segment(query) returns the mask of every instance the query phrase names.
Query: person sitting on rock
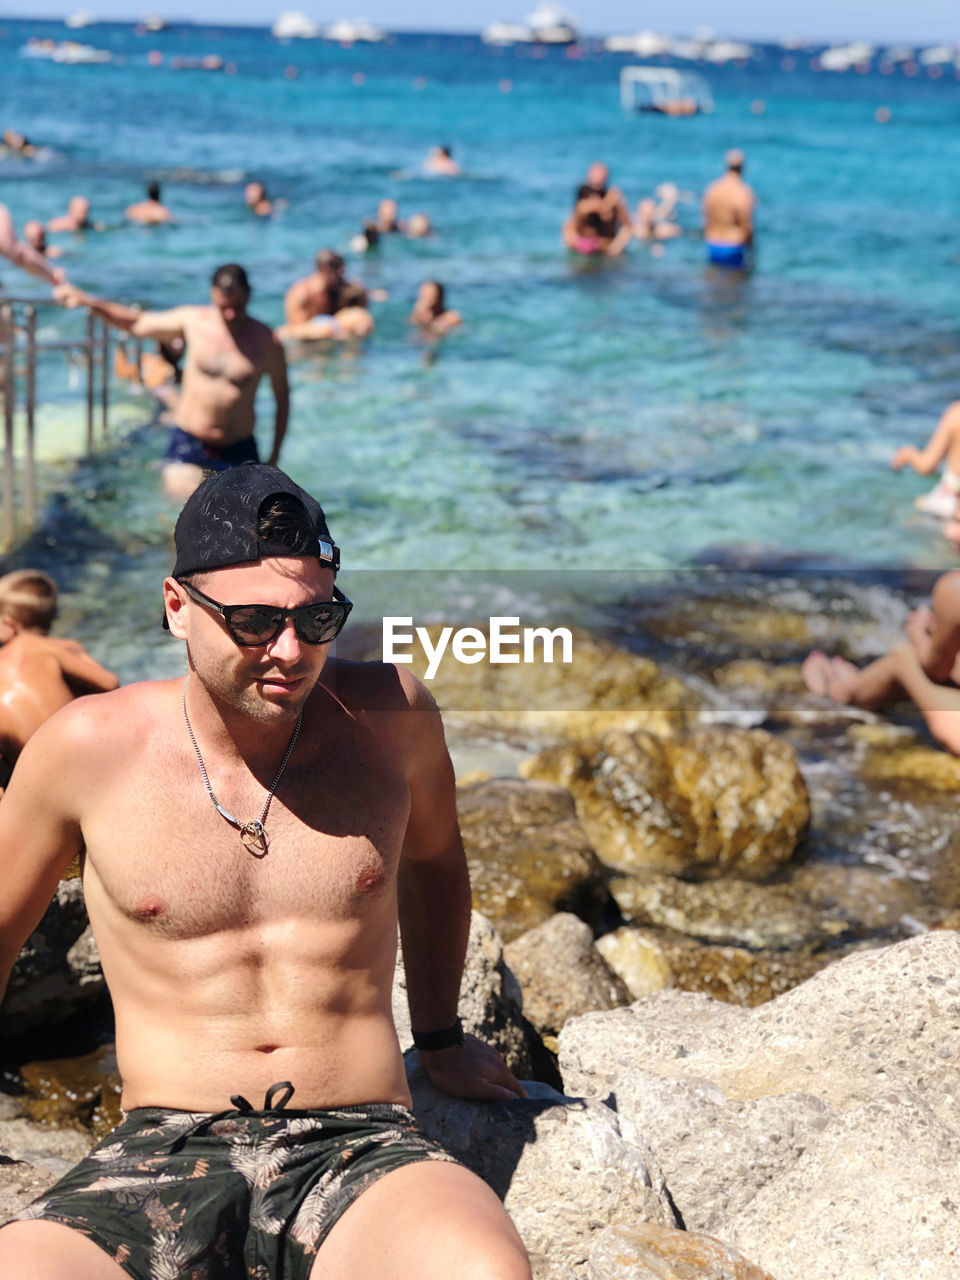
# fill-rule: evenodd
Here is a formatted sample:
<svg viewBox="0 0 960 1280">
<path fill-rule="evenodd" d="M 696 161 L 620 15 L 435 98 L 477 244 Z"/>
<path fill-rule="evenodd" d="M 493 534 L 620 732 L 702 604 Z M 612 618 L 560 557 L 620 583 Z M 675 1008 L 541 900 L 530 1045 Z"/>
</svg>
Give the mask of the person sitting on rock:
<svg viewBox="0 0 960 1280">
<path fill-rule="evenodd" d="M 875 710 L 909 697 L 917 705 L 932 736 L 952 753 L 960 755 L 960 645 L 960 570 L 949 571 L 936 580 L 931 595 L 931 604 L 911 611 L 905 626 L 905 639 L 885 655 L 862 668 L 837 655 L 831 659 L 819 650 L 812 651 L 802 663 L 803 678 L 809 691 L 845 704 Z"/>
<path fill-rule="evenodd" d="M 48 633 L 56 615 L 57 589 L 52 579 L 40 570 L 17 570 L 0 578 L 0 790 L 5 787 L 16 762 L 28 739 L 51 715 L 79 695 L 116 689 L 119 683 L 116 676 L 94 660 L 77 641 L 50 637 Z"/>
</svg>

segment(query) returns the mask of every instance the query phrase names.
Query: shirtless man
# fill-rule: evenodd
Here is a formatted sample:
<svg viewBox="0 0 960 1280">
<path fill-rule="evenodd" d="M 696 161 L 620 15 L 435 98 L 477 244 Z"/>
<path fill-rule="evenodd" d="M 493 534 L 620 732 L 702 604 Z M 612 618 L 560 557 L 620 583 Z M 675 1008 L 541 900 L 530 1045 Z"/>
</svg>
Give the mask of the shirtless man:
<svg viewBox="0 0 960 1280">
<path fill-rule="evenodd" d="M 46 239 L 46 232 L 43 223 L 36 219 L 32 219 L 23 224 L 23 238 L 29 246 L 48 259 L 54 259 L 61 256 L 62 250 L 57 246 L 49 245 Z"/>
<path fill-rule="evenodd" d="M 904 641 L 895 646 L 889 653 L 860 669 L 842 657 L 831 658 L 815 649 L 802 664 L 803 679 L 811 692 L 847 704 L 875 710 L 909 697 L 917 705 L 932 735 L 952 753 L 960 755 L 960 644 L 960 569 L 941 574 L 933 586 L 930 606 L 915 610 L 908 616 Z"/>
<path fill-rule="evenodd" d="M 259 181 L 252 181 L 246 185 L 244 192 L 244 199 L 246 205 L 254 215 L 261 217 L 270 217 L 273 212 L 273 203 L 269 198 L 264 184 Z"/>
<path fill-rule="evenodd" d="M 173 222 L 173 216 L 170 210 L 160 201 L 160 186 L 158 182 L 152 180 L 147 187 L 147 199 L 133 203 L 126 208 L 124 215 L 128 221 L 141 225 L 158 225 Z"/>
<path fill-rule="evenodd" d="M 562 229 L 562 237 L 567 248 L 582 254 L 602 253 L 608 256 L 619 256 L 627 246 L 633 234 L 632 218 L 620 188 L 609 186 L 609 168 L 605 163 L 595 162 L 588 167 L 585 182 L 577 189 L 575 204 Z"/>
<path fill-rule="evenodd" d="M 431 176 L 458 176 L 462 172 L 459 165 L 453 158 L 450 146 L 438 146 L 431 147 L 423 166 L 424 172 Z"/>
<path fill-rule="evenodd" d="M 388 197 L 381 200 L 378 205 L 376 223 L 378 231 L 383 234 L 397 233 L 402 232 L 405 228 L 398 216 L 398 208 L 396 200 Z"/>
<path fill-rule="evenodd" d="M 65 275 L 62 269 L 51 267 L 44 255 L 25 242 L 18 239 L 11 214 L 5 205 L 0 204 L 0 254 L 25 271 L 52 284 L 58 284 L 64 281 Z"/>
<path fill-rule="evenodd" d="M 423 283 L 420 287 L 416 301 L 410 316 L 410 322 L 431 335 L 442 336 L 454 328 L 462 324 L 462 316 L 457 310 L 447 308 L 446 303 L 445 287 L 439 282 L 431 280 Z"/>
<path fill-rule="evenodd" d="M 709 185 L 704 195 L 702 204 L 704 240 L 707 248 L 708 261 L 712 264 L 728 268 L 743 269 L 749 266 L 754 240 L 753 216 L 756 200 L 753 190 L 743 179 L 742 174 L 745 164 L 744 152 L 737 149 L 727 152 L 725 159 L 727 169 L 724 175 Z"/>
<path fill-rule="evenodd" d="M 30 736 L 55 712 L 79 695 L 117 689 L 117 677 L 95 661 L 75 640 L 52 638 L 47 634 L 56 614 L 57 591 L 51 577 L 37 570 L 19 570 L 0 577 L 0 794 L 8 781 L 12 769 Z"/>
<path fill-rule="evenodd" d="M 46 225 L 46 230 L 51 232 L 58 233 L 76 232 L 86 230 L 103 230 L 103 223 L 92 223 L 90 216 L 90 200 L 84 195 L 75 195 L 69 200 L 67 212 L 48 221 Z"/>
<path fill-rule="evenodd" d="M 284 301 L 284 316 L 286 326 L 298 325 L 317 317 L 329 317 L 335 315 L 341 305 L 341 294 L 345 285 L 345 263 L 343 258 L 333 250 L 325 249 L 317 253 L 315 270 L 308 276 L 296 282 L 287 290 Z"/>
<path fill-rule="evenodd" d="M 86 306 L 109 323 L 138 338 L 156 339 L 164 343 L 183 338 L 187 348 L 175 426 L 165 455 L 164 483 L 171 496 L 185 497 L 192 493 L 207 470 L 221 470 L 260 458 L 254 437 L 256 392 L 263 374 L 269 376 L 276 404 L 273 439 L 268 461 L 275 466 L 287 428 L 289 413 L 289 392 L 284 351 L 268 327 L 247 313 L 251 290 L 245 270 L 236 264 L 225 264 L 213 273 L 210 306 L 183 306 L 157 313 L 93 297 L 67 284 L 54 291 L 56 300 L 67 307 Z"/>
<path fill-rule="evenodd" d="M 176 566 L 163 585 L 167 626 L 187 647 L 187 679 L 145 682 L 65 708 L 28 743 L 0 809 L 4 893 L 0 899 L 0 985 L 74 855 L 82 857 L 85 898 L 113 1001 L 125 1120 L 80 1165 L 0 1232 L 0 1275 L 38 1280 L 184 1280 L 205 1275 L 375 1280 L 530 1280 L 530 1266 L 518 1234 L 494 1192 L 423 1135 L 414 1119 L 390 1004 L 399 923 L 412 1019 L 421 1061 L 436 1086 L 458 1096 L 509 1101 L 524 1092 L 495 1051 L 462 1031 L 456 1014 L 470 914 L 469 882 L 456 817 L 454 777 L 436 704 L 403 666 L 340 662 L 328 651 L 351 606 L 334 585 L 339 558 L 318 503 L 276 469 L 252 465 L 212 476 L 185 505 L 176 527 Z"/>
</svg>

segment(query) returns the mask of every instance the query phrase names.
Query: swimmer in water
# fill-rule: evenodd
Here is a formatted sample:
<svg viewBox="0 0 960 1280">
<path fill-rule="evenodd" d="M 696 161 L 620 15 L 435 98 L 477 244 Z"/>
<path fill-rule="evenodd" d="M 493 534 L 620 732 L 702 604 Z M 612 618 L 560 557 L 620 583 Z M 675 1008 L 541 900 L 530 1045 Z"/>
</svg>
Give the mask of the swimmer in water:
<svg viewBox="0 0 960 1280">
<path fill-rule="evenodd" d="M 390 234 L 405 231 L 405 224 L 399 221 L 397 201 L 391 198 L 384 198 L 379 202 L 376 219 L 376 227 L 381 234 Z"/>
<path fill-rule="evenodd" d="M 577 202 L 562 229 L 563 240 L 568 249 L 585 256 L 599 255 L 614 257 L 622 254 L 633 235 L 633 225 L 629 219 L 623 223 L 616 205 L 612 205 L 608 197 L 598 195 L 592 188 L 585 184 L 579 189 Z"/>
<path fill-rule="evenodd" d="M 353 237 L 350 242 L 351 251 L 357 253 L 364 253 L 379 247 L 381 234 L 374 220 L 366 220 L 363 225 L 362 231 Z"/>
<path fill-rule="evenodd" d="M 922 450 L 910 445 L 903 446 L 897 450 L 891 462 L 892 467 L 896 472 L 908 465 L 921 475 L 931 475 L 943 461 L 943 469 L 937 485 L 929 492 L 915 499 L 914 505 L 918 510 L 944 520 L 955 521 L 960 491 L 960 401 L 955 401 L 944 411 L 934 432 Z"/>
<path fill-rule="evenodd" d="M 634 234 L 637 239 L 646 242 L 667 240 L 682 236 L 684 229 L 670 218 L 676 203 L 666 200 L 659 202 L 650 196 L 638 202 L 634 224 Z"/>
<path fill-rule="evenodd" d="M 269 217 L 273 213 L 274 207 L 273 203 L 268 197 L 265 185 L 259 181 L 252 181 L 246 185 L 244 192 L 244 199 L 246 205 L 254 215 L 261 217 Z"/>
<path fill-rule="evenodd" d="M 458 311 L 446 308 L 445 286 L 436 281 L 431 280 L 423 283 L 420 287 L 416 302 L 410 316 L 410 323 L 420 328 L 423 332 L 437 336 L 442 336 L 462 324 L 462 316 Z"/>
<path fill-rule="evenodd" d="M 0 578 L 0 794 L 6 785 L 18 757 L 32 734 L 55 712 L 80 695 L 116 689 L 119 683 L 115 675 L 95 661 L 76 640 L 51 638 L 48 634 L 56 615 L 57 590 L 52 578 L 39 570 L 16 570 Z"/>
<path fill-rule="evenodd" d="M 751 267 L 754 247 L 754 214 L 756 198 L 752 189 L 742 178 L 745 162 L 744 153 L 737 148 L 726 153 L 726 173 L 708 186 L 702 201 L 703 231 L 708 261 L 715 266 L 743 270 Z"/>
<path fill-rule="evenodd" d="M 33 159 L 37 154 L 38 148 L 28 140 L 26 136 L 11 128 L 7 128 L 3 132 L 0 141 L 5 149 L 14 154 Z"/>
<path fill-rule="evenodd" d="M 169 224 L 174 220 L 171 211 L 161 201 L 160 196 L 161 192 L 160 185 L 157 181 L 148 182 L 146 199 L 132 204 L 127 207 L 124 214 L 126 220 L 139 225 L 156 225 Z"/>
<path fill-rule="evenodd" d="M 434 234 L 431 220 L 427 214 L 419 212 L 410 216 L 406 226 L 406 234 L 408 238 L 415 239 L 426 238 Z"/>
<path fill-rule="evenodd" d="M 434 146 L 430 151 L 423 165 L 423 169 L 426 174 L 433 176 L 458 176 L 461 172 L 460 167 L 453 158 L 451 148 L 447 146 Z"/>
<path fill-rule="evenodd" d="M 67 212 L 48 221 L 46 225 L 46 231 L 56 233 L 71 233 L 90 230 L 101 231 L 105 228 L 102 222 L 92 222 L 90 215 L 90 200 L 84 195 L 75 195 L 69 200 Z"/>
<path fill-rule="evenodd" d="M 55 259 L 61 256 L 62 250 L 57 246 L 52 246 L 47 243 L 45 229 L 42 222 L 33 218 L 23 225 L 23 238 L 29 246 L 48 259 Z"/>
</svg>

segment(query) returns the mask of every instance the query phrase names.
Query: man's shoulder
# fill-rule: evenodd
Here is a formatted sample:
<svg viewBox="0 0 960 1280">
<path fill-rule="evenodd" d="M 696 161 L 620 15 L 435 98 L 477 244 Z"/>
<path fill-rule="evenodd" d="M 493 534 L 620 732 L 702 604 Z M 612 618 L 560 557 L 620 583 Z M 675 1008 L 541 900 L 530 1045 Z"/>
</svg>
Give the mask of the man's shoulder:
<svg viewBox="0 0 960 1280">
<path fill-rule="evenodd" d="M 330 660 L 324 669 L 322 684 L 350 710 L 371 713 L 401 714 L 418 709 L 436 709 L 436 703 L 426 686 L 404 665 L 378 661 L 353 661 L 339 658 Z"/>
</svg>

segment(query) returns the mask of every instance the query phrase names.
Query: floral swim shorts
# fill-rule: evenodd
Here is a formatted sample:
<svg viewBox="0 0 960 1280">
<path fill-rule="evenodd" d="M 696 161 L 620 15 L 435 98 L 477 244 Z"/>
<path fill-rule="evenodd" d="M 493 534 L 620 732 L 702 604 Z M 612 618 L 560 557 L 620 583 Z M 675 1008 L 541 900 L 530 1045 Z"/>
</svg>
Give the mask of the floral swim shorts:
<svg viewBox="0 0 960 1280">
<path fill-rule="evenodd" d="M 139 1107 L 43 1196 L 17 1214 L 17 1219 L 41 1219 L 66 1224 L 94 1241 L 135 1280 L 307 1280 L 315 1256 L 326 1235 L 354 1199 L 386 1173 L 406 1165 L 427 1160 L 458 1162 L 423 1133 L 410 1110 L 398 1104 L 370 1104 L 312 1111 L 286 1110 L 293 1088 L 286 1082 L 272 1086 L 259 1112 L 240 1096 L 231 1099 L 237 1109 L 214 1114 Z"/>
</svg>

